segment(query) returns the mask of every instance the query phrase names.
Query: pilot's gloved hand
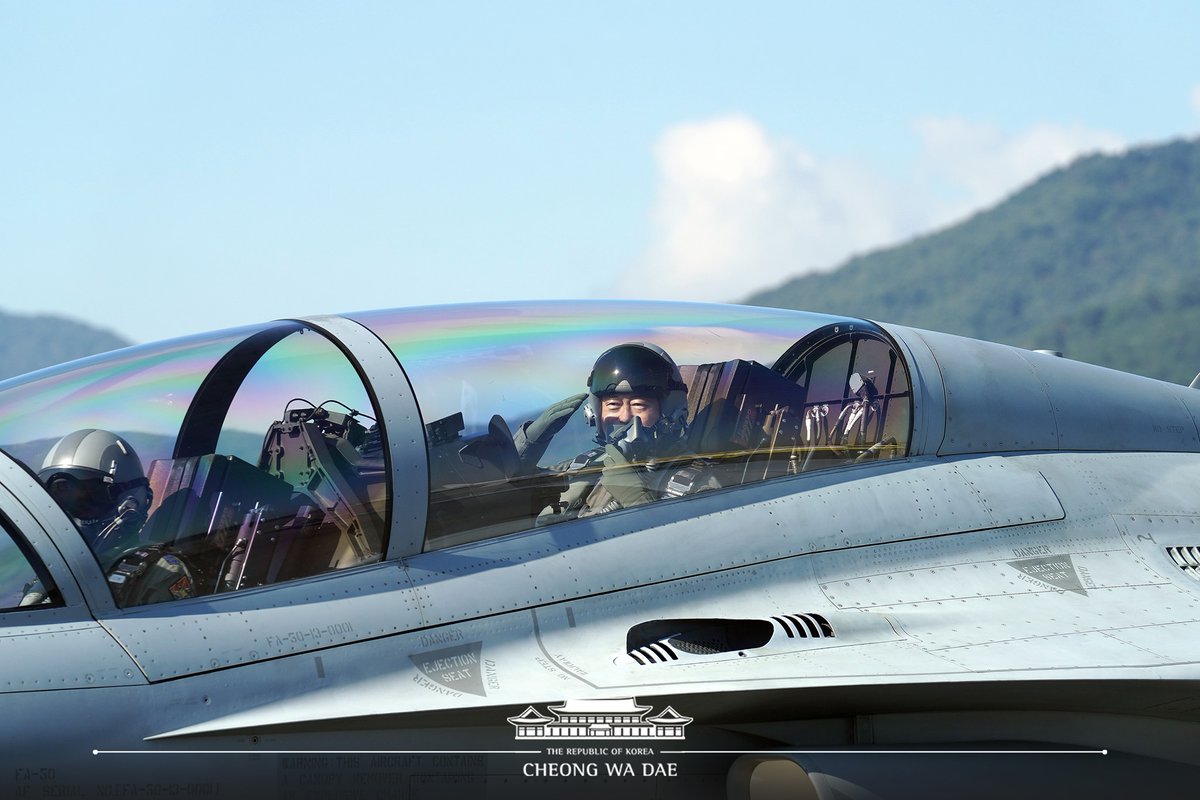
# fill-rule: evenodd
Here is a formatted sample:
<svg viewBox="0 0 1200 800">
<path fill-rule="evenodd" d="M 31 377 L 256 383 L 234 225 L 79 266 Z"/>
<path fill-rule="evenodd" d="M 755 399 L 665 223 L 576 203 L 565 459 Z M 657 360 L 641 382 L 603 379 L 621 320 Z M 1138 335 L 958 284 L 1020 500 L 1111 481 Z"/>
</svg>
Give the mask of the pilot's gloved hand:
<svg viewBox="0 0 1200 800">
<path fill-rule="evenodd" d="M 650 502 L 658 498 L 643 482 L 642 471 L 636 468 L 617 444 L 605 444 L 605 451 L 601 461 L 602 465 L 600 484 L 616 500 L 620 507 L 625 508 Z"/>
<path fill-rule="evenodd" d="M 635 416 L 626 423 L 610 431 L 606 448 L 613 448 L 626 462 L 643 461 L 650 457 L 653 447 L 653 440 L 641 423 L 639 417 Z"/>
<path fill-rule="evenodd" d="M 578 409 L 586 398 L 587 394 L 578 394 L 564 399 L 550 406 L 542 412 L 537 419 L 524 423 L 518 430 L 513 438 L 522 466 L 534 467 L 541 458 L 553 437 L 564 427 L 567 421 Z"/>
</svg>

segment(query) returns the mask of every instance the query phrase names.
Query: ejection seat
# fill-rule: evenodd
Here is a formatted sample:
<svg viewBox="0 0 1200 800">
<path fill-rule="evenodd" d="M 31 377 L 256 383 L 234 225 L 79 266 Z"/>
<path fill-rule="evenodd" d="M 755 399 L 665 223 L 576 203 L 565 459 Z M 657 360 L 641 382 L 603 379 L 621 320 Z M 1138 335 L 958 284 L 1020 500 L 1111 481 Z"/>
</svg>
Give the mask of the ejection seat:
<svg viewBox="0 0 1200 800">
<path fill-rule="evenodd" d="M 258 468 L 296 487 L 299 507 L 295 518 L 278 532 L 274 542 L 275 554 L 262 575 L 255 578 L 265 583 L 376 561 L 382 555 L 385 542 L 384 511 L 387 487 L 382 449 L 377 432 L 369 431 L 357 421 L 355 415 L 331 412 L 322 407 L 291 409 L 285 419 L 273 423 L 264 441 Z"/>
<path fill-rule="evenodd" d="M 709 462 L 711 475 L 723 487 L 772 478 L 794 470 L 801 433 L 801 416 L 804 405 L 803 389 L 765 366 L 754 361 L 733 360 L 724 362 L 681 367 L 681 373 L 688 388 L 688 449 Z"/>
<path fill-rule="evenodd" d="M 147 519 L 138 537 L 143 545 L 163 548 L 183 558 L 191 572 L 195 594 L 207 594 L 223 590 L 223 569 L 238 540 L 245 534 L 248 516 L 254 515 L 256 529 L 261 521 L 293 516 L 292 486 L 237 457 L 210 454 L 152 461 L 147 476 L 153 496 Z"/>
</svg>

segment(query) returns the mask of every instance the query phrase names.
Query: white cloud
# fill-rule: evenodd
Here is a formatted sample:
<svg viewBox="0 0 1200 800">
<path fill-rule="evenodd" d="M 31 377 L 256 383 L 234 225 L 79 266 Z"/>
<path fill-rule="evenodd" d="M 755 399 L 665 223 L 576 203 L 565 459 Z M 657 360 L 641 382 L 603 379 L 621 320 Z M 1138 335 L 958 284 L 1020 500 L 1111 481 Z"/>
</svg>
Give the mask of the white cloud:
<svg viewBox="0 0 1200 800">
<path fill-rule="evenodd" d="M 793 273 L 832 265 L 852 243 L 882 243 L 894 237 L 889 195 L 872 175 L 853 164 L 834 162 L 821 163 L 792 142 L 771 139 L 759 125 L 745 117 L 733 116 L 673 127 L 661 137 L 655 149 L 661 178 L 654 210 L 655 241 L 649 253 L 625 277 L 616 291 L 627 296 L 668 297 L 679 299 L 733 299 Z"/>
<path fill-rule="evenodd" d="M 992 205 L 1043 174 L 1066 165 L 1084 153 L 1099 152 L 1115 153 L 1125 148 L 1124 140 L 1113 134 L 1084 128 L 1041 124 L 1014 136 L 1007 136 L 994 126 L 956 118 L 931 118 L 917 120 L 915 127 L 922 146 L 917 172 L 918 183 L 938 196 L 938 202 L 926 210 L 930 223 L 938 225 Z"/>
<path fill-rule="evenodd" d="M 660 180 L 653 210 L 653 243 L 610 292 L 622 296 L 731 301 L 799 274 L 833 268 L 852 255 L 891 244 L 951 222 L 993 204 L 1036 177 L 1087 152 L 1120 150 L 1124 142 L 1115 135 L 1083 128 L 1041 125 L 1009 137 L 994 127 L 956 118 L 924 118 L 914 126 L 922 148 L 916 162 L 899 171 L 909 178 L 888 180 L 868 163 L 819 158 L 792 141 L 773 136 L 746 116 L 729 116 L 675 126 L 661 136 L 655 148 Z"/>
</svg>

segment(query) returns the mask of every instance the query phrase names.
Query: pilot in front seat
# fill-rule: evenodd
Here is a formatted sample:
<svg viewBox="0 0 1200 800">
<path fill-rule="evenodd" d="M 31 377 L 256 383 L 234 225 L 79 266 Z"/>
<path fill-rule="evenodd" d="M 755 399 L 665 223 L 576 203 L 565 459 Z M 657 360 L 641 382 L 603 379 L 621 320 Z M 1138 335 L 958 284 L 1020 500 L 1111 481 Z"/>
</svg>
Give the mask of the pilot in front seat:
<svg viewBox="0 0 1200 800">
<path fill-rule="evenodd" d="M 63 436 L 49 451 L 38 474 L 39 479 L 53 498 L 75 524 L 84 540 L 103 566 L 107 567 L 115 556 L 132 545 L 145 520 L 151 497 L 149 485 L 138 455 L 124 439 L 106 430 L 82 429 Z"/>
<path fill-rule="evenodd" d="M 139 537 L 152 501 L 152 493 L 139 457 L 126 440 L 109 431 L 89 428 L 75 431 L 63 437 L 49 451 L 38 474 L 39 480 L 75 525 L 100 564 L 120 606 L 157 602 L 194 596 L 194 589 L 189 572 L 179 557 L 158 547 L 140 548 Z M 21 605 L 37 604 L 38 587 L 28 588 Z"/>
</svg>

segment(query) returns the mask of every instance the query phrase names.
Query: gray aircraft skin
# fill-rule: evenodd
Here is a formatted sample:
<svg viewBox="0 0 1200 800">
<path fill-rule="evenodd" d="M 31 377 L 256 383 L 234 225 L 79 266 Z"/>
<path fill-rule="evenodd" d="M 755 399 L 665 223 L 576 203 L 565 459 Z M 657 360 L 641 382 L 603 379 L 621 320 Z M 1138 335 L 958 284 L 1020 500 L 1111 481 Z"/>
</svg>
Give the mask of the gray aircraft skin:
<svg viewBox="0 0 1200 800">
<path fill-rule="evenodd" d="M 558 797 L 818 798 L 1186 796 L 1200 776 L 1200 391 L 1032 351 L 901 326 L 777 309 L 670 303 L 541 302 L 447 306 L 285 320 L 117 351 L 0 383 L 0 794 L 6 797 Z M 570 481 L 600 479 L 592 467 L 563 471 L 573 457 L 598 446 L 581 407 L 532 461 L 517 445 L 544 408 L 583 392 L 595 357 L 623 342 L 652 342 L 673 356 L 687 389 L 685 451 L 633 469 L 669 488 L 660 499 L 587 517 L 553 512 Z M 121 545 L 103 553 L 47 491 L 46 456 L 63 435 L 89 428 L 114 432 L 139 456 L 153 497 Z"/>
</svg>

